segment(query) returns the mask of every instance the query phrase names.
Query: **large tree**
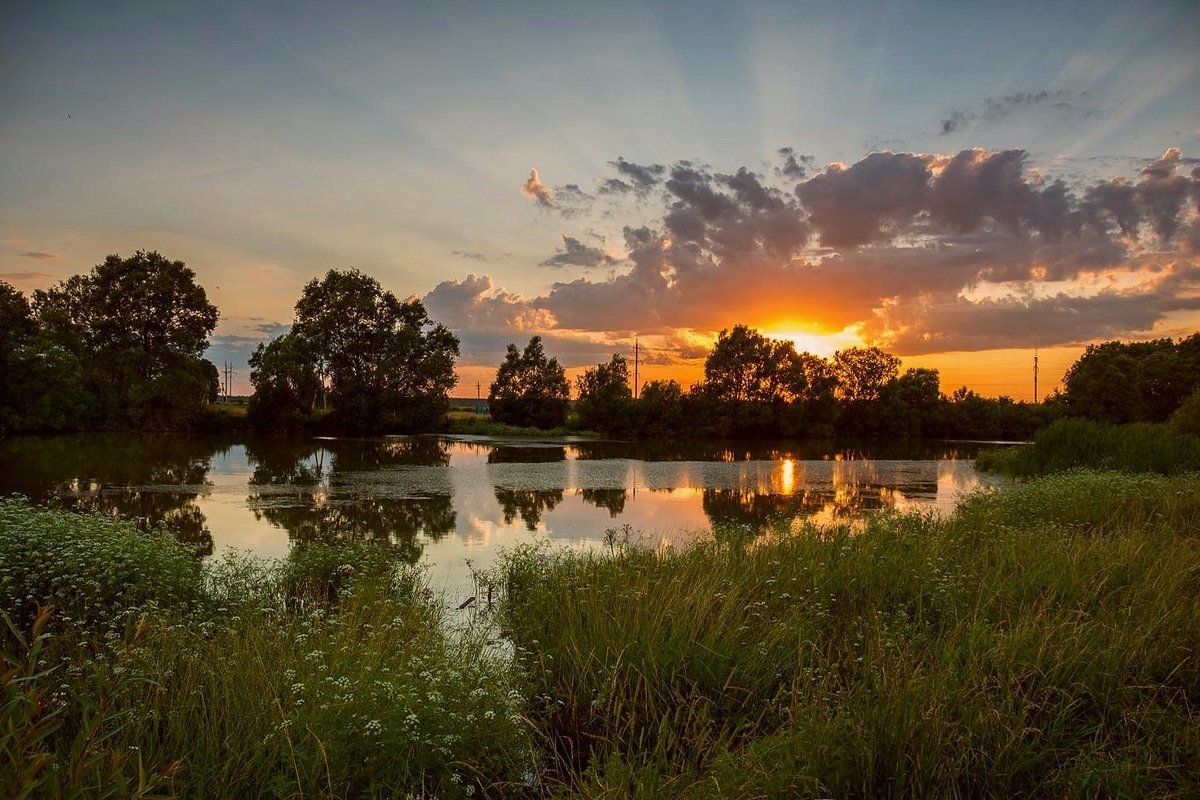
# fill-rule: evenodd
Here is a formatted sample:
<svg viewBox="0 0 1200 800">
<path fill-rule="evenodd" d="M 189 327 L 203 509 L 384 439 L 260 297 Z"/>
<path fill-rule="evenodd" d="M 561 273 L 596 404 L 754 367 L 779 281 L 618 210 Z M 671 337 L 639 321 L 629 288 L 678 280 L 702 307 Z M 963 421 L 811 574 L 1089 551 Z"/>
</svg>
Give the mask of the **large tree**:
<svg viewBox="0 0 1200 800">
<path fill-rule="evenodd" d="M 853 347 L 835 352 L 833 360 L 833 369 L 837 382 L 837 392 L 840 399 L 850 402 L 877 400 L 884 387 L 899 376 L 900 359 L 876 347 L 865 348 Z"/>
<path fill-rule="evenodd" d="M 35 295 L 34 311 L 49 344 L 75 356 L 82 365 L 85 382 L 96 398 L 102 423 L 161 425 L 181 424 L 211 397 L 212 365 L 202 357 L 219 316 L 191 269 L 156 252 L 139 251 L 127 259 L 113 254 L 86 275 L 77 275 Z"/>
<path fill-rule="evenodd" d="M 508 345 L 505 358 L 499 367 L 496 378 L 489 388 L 489 405 L 491 416 L 497 421 L 514 425 L 545 428 L 561 427 L 566 422 L 569 406 L 569 386 L 563 368 L 556 359 L 547 357 L 540 336 L 533 336 L 522 352 L 513 343 Z"/>
<path fill-rule="evenodd" d="M 248 405 L 248 419 L 256 429 L 298 427 L 304 417 L 312 413 L 317 402 L 321 387 L 312 346 L 303 336 L 294 332 L 290 332 L 265 343 L 260 343 L 249 359 L 251 384 L 254 390 Z"/>
<path fill-rule="evenodd" d="M 297 303 L 292 335 L 299 338 L 270 352 L 264 351 L 259 363 L 257 390 L 291 382 L 302 402 L 306 402 L 308 378 L 300 373 L 312 366 L 321 391 L 326 392 L 336 421 L 343 429 L 365 431 L 426 431 L 442 421 L 448 408 L 448 394 L 457 381 L 453 364 L 459 352 L 459 340 L 444 326 L 431 321 L 419 300 L 402 301 L 365 273 L 353 270 L 330 270 L 323 279 L 309 281 Z M 302 359 L 296 351 L 284 356 L 284 348 L 302 348 L 306 352 Z"/>
<path fill-rule="evenodd" d="M 608 434 L 626 435 L 632 432 L 634 426 L 632 393 L 630 388 L 628 364 L 623 356 L 615 353 L 608 363 L 589 368 L 577 379 L 578 400 L 576 405 L 580 427 Z"/>
</svg>

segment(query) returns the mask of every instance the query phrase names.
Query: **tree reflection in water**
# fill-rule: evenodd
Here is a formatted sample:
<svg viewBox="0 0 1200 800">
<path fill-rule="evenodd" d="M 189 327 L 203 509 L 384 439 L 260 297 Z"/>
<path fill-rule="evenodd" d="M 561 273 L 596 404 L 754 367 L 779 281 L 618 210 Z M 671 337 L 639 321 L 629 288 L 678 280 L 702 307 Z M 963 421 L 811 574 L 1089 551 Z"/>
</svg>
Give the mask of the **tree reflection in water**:
<svg viewBox="0 0 1200 800">
<path fill-rule="evenodd" d="M 227 452 L 229 445 L 208 439 L 128 435 L 89 435 L 57 437 L 13 439 L 0 448 L 0 474 L 5 474 L 5 492 L 15 492 L 47 505 L 82 512 L 97 512 L 134 519 L 143 530 L 162 524 L 199 555 L 211 555 L 215 544 L 197 500 L 208 485 L 209 464 L 214 456 Z"/>
<path fill-rule="evenodd" d="M 627 489 L 596 488 L 592 489 L 585 488 L 578 491 L 583 500 L 599 508 L 606 509 L 612 518 L 616 518 L 624 511 L 628 497 Z"/>
<path fill-rule="evenodd" d="M 520 490 L 495 488 L 495 496 L 500 505 L 505 525 L 511 524 L 519 516 L 529 531 L 536 531 L 542 514 L 553 509 L 563 501 L 563 489 L 545 490 Z"/>
<path fill-rule="evenodd" d="M 380 440 L 271 441 L 247 443 L 247 456 L 254 469 L 246 502 L 256 517 L 286 531 L 293 543 L 326 542 L 350 539 L 367 539 L 392 545 L 405 560 L 417 562 L 424 548 L 417 538 L 420 533 L 436 540 L 455 528 L 456 516 L 450 495 L 395 497 L 354 490 L 354 483 L 345 479 L 346 474 L 384 470 L 404 466 L 448 466 L 450 456 L 448 444 L 431 436 Z"/>
</svg>

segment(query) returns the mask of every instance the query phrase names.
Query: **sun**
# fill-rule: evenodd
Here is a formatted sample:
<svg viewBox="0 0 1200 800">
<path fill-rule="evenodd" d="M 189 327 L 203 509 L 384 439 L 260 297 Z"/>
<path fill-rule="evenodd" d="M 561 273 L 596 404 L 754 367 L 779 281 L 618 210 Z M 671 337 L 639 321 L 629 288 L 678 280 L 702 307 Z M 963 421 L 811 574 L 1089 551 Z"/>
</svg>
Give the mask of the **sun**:
<svg viewBox="0 0 1200 800">
<path fill-rule="evenodd" d="M 763 334 L 774 339 L 791 341 L 799 352 L 807 352 L 823 358 L 828 358 L 836 351 L 844 348 L 863 345 L 863 342 L 856 329 L 850 328 L 830 333 L 825 333 L 814 330 L 815 326 L 798 323 L 776 325 L 762 330 Z"/>
</svg>

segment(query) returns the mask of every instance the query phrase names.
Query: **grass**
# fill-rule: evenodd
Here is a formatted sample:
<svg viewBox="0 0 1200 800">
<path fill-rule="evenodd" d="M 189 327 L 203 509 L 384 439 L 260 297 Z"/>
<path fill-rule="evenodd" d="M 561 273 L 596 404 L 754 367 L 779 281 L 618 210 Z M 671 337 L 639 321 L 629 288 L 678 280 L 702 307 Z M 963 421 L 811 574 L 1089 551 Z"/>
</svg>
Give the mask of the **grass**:
<svg viewBox="0 0 1200 800">
<path fill-rule="evenodd" d="M 33 531 L 36 541 L 82 541 L 64 557 L 46 549 L 7 547 L 1 552 L 7 591 L 38 608 L 30 622 L 19 605 L 0 634 L 6 668 L 0 669 L 0 797 L 309 797 L 482 796 L 523 782 L 532 762 L 529 736 L 509 661 L 499 656 L 480 630 L 451 630 L 417 572 L 364 545 L 311 545 L 279 564 L 232 557 L 200 569 L 191 557 L 186 582 L 162 579 L 173 572 L 159 567 L 107 572 L 90 558 L 177 566 L 177 545 L 110 518 L 45 511 L 18 500 L 0 502 L 0 530 L 6 543 Z M 187 602 L 170 602 L 177 590 Z"/>
<path fill-rule="evenodd" d="M 1113 425 L 1078 419 L 1058 420 L 1037 433 L 1029 445 L 984 451 L 975 459 L 978 468 L 1015 477 L 1029 477 L 1048 474 L 1083 466 L 1132 472 L 1152 472 L 1165 475 L 1200 470 L 1200 438 L 1182 433 L 1174 425 L 1144 423 Z"/>
<path fill-rule="evenodd" d="M 0 501 L 0 560 L 11 624 L 0 632 L 5 664 L 0 670 L 0 797 L 390 797 L 737 798 L 867 796 L 972 797 L 1191 797 L 1200 793 L 1200 497 L 1196 477 L 1073 470 L 973 495 L 947 520 L 916 514 L 875 516 L 860 529 L 806 529 L 801 535 L 725 536 L 680 550 L 648 550 L 611 535 L 604 550 L 582 554 L 529 546 L 509 552 L 486 580 L 504 587 L 493 619 L 450 625 L 417 571 L 366 545 L 307 545 L 280 563 L 232 557 L 200 567 L 170 541 L 122 521 L 48 511 L 19 500 Z"/>
<path fill-rule="evenodd" d="M 510 554 L 501 570 L 508 589 L 501 620 L 517 649 L 535 726 L 564 797 L 1080 796 L 1194 796 L 1200 789 L 1200 626 L 1195 625 L 1200 593 L 1200 497 L 1194 478 L 1071 473 L 974 497 L 946 522 L 919 516 L 877 516 L 856 536 L 843 529 L 784 536 L 748 548 L 715 541 L 679 552 L 617 547 L 610 553 L 584 554 L 525 549 Z"/>
<path fill-rule="evenodd" d="M 448 424 L 444 432 L 453 434 L 490 436 L 538 437 L 585 436 L 596 435 L 592 433 L 573 430 L 567 427 L 558 427 L 550 429 L 516 426 L 494 421 L 489 417 L 476 414 L 452 413 L 449 416 Z"/>
</svg>

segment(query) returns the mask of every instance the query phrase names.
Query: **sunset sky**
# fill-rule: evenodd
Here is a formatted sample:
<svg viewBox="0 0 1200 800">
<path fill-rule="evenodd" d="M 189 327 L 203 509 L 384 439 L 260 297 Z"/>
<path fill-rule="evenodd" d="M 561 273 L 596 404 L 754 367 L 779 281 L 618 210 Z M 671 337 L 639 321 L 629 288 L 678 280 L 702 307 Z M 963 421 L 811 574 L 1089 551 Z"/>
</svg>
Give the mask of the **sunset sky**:
<svg viewBox="0 0 1200 800">
<path fill-rule="evenodd" d="M 640 341 L 646 358 L 640 377 L 696 380 L 716 331 L 742 321 L 824 356 L 847 344 L 874 344 L 903 356 L 906 365 L 940 367 L 945 392 L 965 383 L 984 394 L 1031 398 L 1033 349 L 1041 349 L 1043 395 L 1091 340 L 1188 336 L 1200 327 L 1200 13 L 1196 2 L 546 3 L 67 3 L 13 0 L 0 9 L 0 278 L 28 292 L 89 269 L 109 254 L 155 249 L 192 267 L 222 314 L 208 358 L 235 361 L 243 393 L 253 345 L 286 328 L 303 283 L 333 267 L 358 267 L 400 296 L 417 296 L 462 339 L 459 397 L 485 390 L 506 343 L 542 333 L 550 353 L 572 368 L 593 364 Z"/>
</svg>

